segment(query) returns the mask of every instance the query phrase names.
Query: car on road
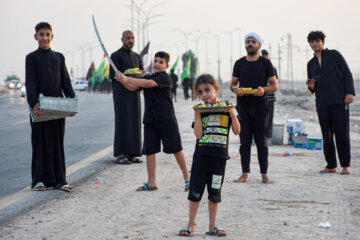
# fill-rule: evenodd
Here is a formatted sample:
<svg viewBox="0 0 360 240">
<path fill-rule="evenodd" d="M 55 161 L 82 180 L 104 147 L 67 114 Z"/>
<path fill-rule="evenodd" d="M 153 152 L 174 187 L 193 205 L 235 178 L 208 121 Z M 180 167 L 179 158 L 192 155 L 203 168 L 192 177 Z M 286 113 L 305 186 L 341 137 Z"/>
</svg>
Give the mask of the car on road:
<svg viewBox="0 0 360 240">
<path fill-rule="evenodd" d="M 88 88 L 88 82 L 85 80 L 77 80 L 71 84 L 73 85 L 72 86 L 74 90 L 83 91 L 87 90 Z"/>
<path fill-rule="evenodd" d="M 8 75 L 6 79 L 4 80 L 5 86 L 6 88 L 11 89 L 20 89 L 22 86 L 22 82 L 21 84 L 20 78 L 15 75 Z"/>
<path fill-rule="evenodd" d="M 21 97 L 25 97 L 26 95 L 26 90 L 25 85 L 22 85 L 21 90 L 20 88 L 20 93 Z"/>
</svg>

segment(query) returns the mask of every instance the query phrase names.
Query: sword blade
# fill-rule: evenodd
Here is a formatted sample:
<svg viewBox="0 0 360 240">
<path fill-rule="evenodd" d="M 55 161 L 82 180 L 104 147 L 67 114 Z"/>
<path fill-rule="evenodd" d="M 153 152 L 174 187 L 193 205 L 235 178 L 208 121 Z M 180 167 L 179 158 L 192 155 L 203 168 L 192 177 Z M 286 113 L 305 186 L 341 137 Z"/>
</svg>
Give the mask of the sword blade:
<svg viewBox="0 0 360 240">
<path fill-rule="evenodd" d="M 101 47 L 103 51 L 111 66 L 115 72 L 116 73 L 118 73 L 123 74 L 119 72 L 119 71 L 110 57 L 103 43 L 99 33 L 98 30 L 95 20 L 95 18 L 93 14 L 92 16 L 92 20 L 95 32 Z"/>
</svg>

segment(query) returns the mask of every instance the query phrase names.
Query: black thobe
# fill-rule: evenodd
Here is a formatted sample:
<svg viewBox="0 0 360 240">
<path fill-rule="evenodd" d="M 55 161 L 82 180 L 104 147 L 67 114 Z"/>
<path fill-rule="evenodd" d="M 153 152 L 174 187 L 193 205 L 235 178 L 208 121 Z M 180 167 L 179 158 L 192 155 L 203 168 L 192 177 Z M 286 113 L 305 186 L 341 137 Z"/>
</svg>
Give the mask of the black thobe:
<svg viewBox="0 0 360 240">
<path fill-rule="evenodd" d="M 43 182 L 46 187 L 59 187 L 66 184 L 66 171 L 63 140 L 64 142 L 65 119 L 60 119 L 36 123 L 30 121 L 32 130 L 31 135 L 32 147 L 33 151 L 32 156 L 32 187 L 39 182 Z M 64 56 L 60 53 L 49 50 L 45 50 L 40 48 L 26 56 L 26 81 L 27 101 L 32 110 L 38 101 L 40 92 L 45 96 L 60 97 L 76 97 L 72 87 L 69 75 L 66 68 Z"/>
<path fill-rule="evenodd" d="M 142 149 L 141 140 L 141 110 L 140 93 L 136 91 L 129 91 L 120 83 L 114 78 L 115 72 L 111 67 L 110 70 L 110 78 L 112 79 L 113 87 L 113 95 L 115 115 L 114 156 L 122 154 L 129 155 L 133 157 L 137 156 L 141 156 Z M 137 67 L 143 69 L 142 62 L 139 55 L 122 47 L 111 55 L 111 58 L 120 72 L 123 72 L 128 69 Z"/>
</svg>

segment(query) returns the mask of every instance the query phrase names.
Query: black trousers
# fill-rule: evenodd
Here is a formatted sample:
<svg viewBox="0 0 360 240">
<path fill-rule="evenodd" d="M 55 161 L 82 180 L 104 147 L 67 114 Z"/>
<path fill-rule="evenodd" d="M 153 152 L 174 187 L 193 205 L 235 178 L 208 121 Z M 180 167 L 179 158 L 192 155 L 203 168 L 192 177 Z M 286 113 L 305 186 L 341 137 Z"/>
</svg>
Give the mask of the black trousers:
<svg viewBox="0 0 360 240">
<path fill-rule="evenodd" d="M 240 121 L 241 127 L 240 140 L 241 144 L 240 147 L 240 151 L 242 170 L 245 174 L 250 172 L 251 147 L 253 135 L 257 149 L 258 159 L 260 167 L 261 174 L 266 174 L 268 167 L 268 147 L 266 146 L 265 135 L 265 124 L 266 118 L 268 111 L 267 102 L 261 102 L 256 104 L 251 105 L 243 104 L 238 108 L 237 108 L 240 114 Z"/>
<path fill-rule="evenodd" d="M 319 121 L 321 128 L 323 140 L 323 149 L 325 157 L 327 164 L 326 168 L 336 168 L 337 166 L 336 153 L 334 141 L 334 134 L 335 136 L 336 146 L 340 163 L 342 167 L 349 167 L 350 165 L 351 154 L 350 147 L 349 120 L 349 106 L 342 104 L 338 104 L 322 108 L 318 111 L 318 115 Z"/>
<path fill-rule="evenodd" d="M 266 137 L 270 139 L 272 136 L 273 124 L 274 110 L 274 106 L 275 102 L 273 101 L 268 101 L 268 113 L 266 119 L 266 130 L 265 128 L 266 133 Z"/>
</svg>

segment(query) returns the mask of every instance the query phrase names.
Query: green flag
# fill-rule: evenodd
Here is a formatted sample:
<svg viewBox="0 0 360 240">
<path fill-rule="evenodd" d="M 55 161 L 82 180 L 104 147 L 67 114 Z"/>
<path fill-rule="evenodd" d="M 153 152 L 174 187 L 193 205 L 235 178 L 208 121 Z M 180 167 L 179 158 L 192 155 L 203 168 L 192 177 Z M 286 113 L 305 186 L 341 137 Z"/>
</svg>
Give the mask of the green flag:
<svg viewBox="0 0 360 240">
<path fill-rule="evenodd" d="M 92 86 L 90 87 L 93 87 L 96 81 L 100 81 L 98 82 L 101 83 L 104 81 L 104 72 L 106 60 L 105 57 L 96 71 L 94 71 L 92 78 Z"/>
<path fill-rule="evenodd" d="M 189 78 L 190 74 L 191 60 L 191 54 L 189 54 L 189 56 L 188 61 L 184 70 L 181 75 L 181 79 L 183 82 L 183 79 L 188 78 Z"/>
<path fill-rule="evenodd" d="M 170 75 L 172 70 L 176 71 L 175 70 L 178 63 L 179 57 L 178 57 L 176 61 L 171 68 L 168 73 Z"/>
<path fill-rule="evenodd" d="M 200 74 L 200 65 L 198 59 L 196 62 L 196 76 L 199 76 Z"/>
</svg>

